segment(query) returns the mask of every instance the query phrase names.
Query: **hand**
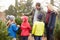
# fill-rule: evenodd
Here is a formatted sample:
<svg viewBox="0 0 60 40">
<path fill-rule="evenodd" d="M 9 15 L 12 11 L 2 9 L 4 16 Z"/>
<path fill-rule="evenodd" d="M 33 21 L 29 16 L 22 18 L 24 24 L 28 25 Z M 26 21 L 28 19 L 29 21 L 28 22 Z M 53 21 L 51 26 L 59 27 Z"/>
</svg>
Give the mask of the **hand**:
<svg viewBox="0 0 60 40">
<path fill-rule="evenodd" d="M 34 37 L 34 34 L 32 34 L 32 37 Z"/>
<path fill-rule="evenodd" d="M 17 25 L 17 27 L 20 27 L 20 25 Z"/>
<path fill-rule="evenodd" d="M 45 37 L 45 34 L 41 35 L 44 37 Z"/>
<path fill-rule="evenodd" d="M 52 27 L 50 27 L 50 31 L 52 31 Z"/>
</svg>

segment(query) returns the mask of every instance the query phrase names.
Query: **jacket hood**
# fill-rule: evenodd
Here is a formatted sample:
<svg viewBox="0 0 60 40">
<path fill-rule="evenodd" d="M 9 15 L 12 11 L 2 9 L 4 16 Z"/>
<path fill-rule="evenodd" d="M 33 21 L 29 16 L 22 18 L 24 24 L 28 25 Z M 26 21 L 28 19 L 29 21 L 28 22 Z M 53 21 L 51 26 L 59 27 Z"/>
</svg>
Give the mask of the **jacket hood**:
<svg viewBox="0 0 60 40">
<path fill-rule="evenodd" d="M 22 19 L 23 22 L 28 22 L 28 17 L 27 16 L 23 16 Z"/>
</svg>

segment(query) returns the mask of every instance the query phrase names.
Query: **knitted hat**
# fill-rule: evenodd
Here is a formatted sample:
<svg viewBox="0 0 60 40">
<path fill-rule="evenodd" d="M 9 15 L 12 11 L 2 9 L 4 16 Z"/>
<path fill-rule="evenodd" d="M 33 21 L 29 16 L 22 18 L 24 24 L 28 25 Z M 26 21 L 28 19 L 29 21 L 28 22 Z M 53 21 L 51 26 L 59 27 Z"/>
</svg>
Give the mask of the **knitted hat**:
<svg viewBox="0 0 60 40">
<path fill-rule="evenodd" d="M 12 15 L 11 14 L 9 20 L 15 20 L 15 17 Z"/>
<path fill-rule="evenodd" d="M 43 16 L 43 14 L 39 14 L 37 18 L 39 19 L 37 20 L 42 20 Z"/>
<path fill-rule="evenodd" d="M 15 20 L 15 17 L 12 15 L 7 15 L 6 19 L 11 20 Z"/>
</svg>

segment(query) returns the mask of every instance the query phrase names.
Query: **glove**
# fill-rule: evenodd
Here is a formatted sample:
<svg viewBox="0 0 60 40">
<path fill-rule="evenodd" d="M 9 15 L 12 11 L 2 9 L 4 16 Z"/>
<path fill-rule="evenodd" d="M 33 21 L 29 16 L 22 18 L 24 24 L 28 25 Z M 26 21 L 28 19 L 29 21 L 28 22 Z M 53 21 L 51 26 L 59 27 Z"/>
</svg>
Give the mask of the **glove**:
<svg viewBox="0 0 60 40">
<path fill-rule="evenodd" d="M 32 34 L 32 37 L 34 37 L 34 34 Z"/>
<path fill-rule="evenodd" d="M 50 31 L 52 31 L 53 27 L 52 29 L 52 25 L 50 28 Z"/>
</svg>

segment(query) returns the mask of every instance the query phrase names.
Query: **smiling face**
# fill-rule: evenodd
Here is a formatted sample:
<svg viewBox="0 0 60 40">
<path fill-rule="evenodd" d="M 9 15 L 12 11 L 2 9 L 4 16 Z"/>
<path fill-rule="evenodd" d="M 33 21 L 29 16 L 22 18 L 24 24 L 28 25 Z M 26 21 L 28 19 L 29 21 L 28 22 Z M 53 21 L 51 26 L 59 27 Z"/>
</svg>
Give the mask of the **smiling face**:
<svg viewBox="0 0 60 40">
<path fill-rule="evenodd" d="M 47 9 L 50 11 L 54 10 L 53 9 L 52 5 L 50 4 L 48 4 Z"/>
<path fill-rule="evenodd" d="M 40 3 L 36 3 L 36 9 L 38 9 L 39 11 L 40 7 Z"/>
<path fill-rule="evenodd" d="M 37 8 L 39 11 L 40 7 L 41 6 L 36 6 L 36 10 Z"/>
</svg>

